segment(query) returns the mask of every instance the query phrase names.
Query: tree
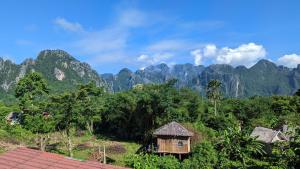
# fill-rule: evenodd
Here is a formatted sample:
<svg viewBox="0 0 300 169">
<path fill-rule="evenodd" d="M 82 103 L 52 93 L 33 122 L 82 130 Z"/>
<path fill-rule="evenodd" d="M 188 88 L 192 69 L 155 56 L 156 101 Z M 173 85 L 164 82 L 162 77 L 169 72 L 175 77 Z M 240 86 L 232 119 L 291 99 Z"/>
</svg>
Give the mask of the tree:
<svg viewBox="0 0 300 169">
<path fill-rule="evenodd" d="M 263 151 L 263 144 L 256 141 L 255 138 L 250 137 L 248 134 L 244 133 L 240 130 L 237 128 L 230 128 L 227 130 L 225 130 L 221 136 L 221 141 L 216 144 L 216 148 L 219 153 L 219 168 L 244 168 L 256 166 L 254 156 L 261 155 L 262 155 L 266 152 Z"/>
<path fill-rule="evenodd" d="M 212 101 L 214 105 L 214 113 L 216 117 L 217 114 L 217 104 L 219 100 L 220 102 L 221 97 L 220 88 L 222 84 L 220 81 L 216 80 L 213 80 L 208 83 L 207 90 L 206 94 L 208 99 Z"/>
<path fill-rule="evenodd" d="M 136 125 L 134 113 L 136 108 L 136 100 L 133 94 L 129 92 L 120 92 L 122 93 L 117 93 L 108 97 L 105 106 L 106 110 L 104 114 L 104 120 L 106 124 L 108 130 L 122 138 L 126 138 L 126 139 L 130 138 L 132 139 L 136 135 L 138 131 L 134 130 L 136 129 Z"/>
<path fill-rule="evenodd" d="M 52 96 L 51 100 L 51 105 L 52 111 L 56 111 L 56 117 L 55 117 L 58 122 L 56 128 L 61 132 L 66 134 L 67 140 L 66 144 L 69 154 L 70 157 L 73 157 L 73 151 L 72 136 L 71 132 L 72 128 L 76 127 L 80 124 L 79 117 L 79 111 L 77 101 L 77 94 L 74 92 L 70 92 L 59 95 Z"/>
<path fill-rule="evenodd" d="M 49 114 L 47 117 L 42 113 L 47 112 L 48 99 L 49 95 L 48 96 L 49 90 L 46 82 L 40 74 L 35 72 L 31 72 L 33 73 L 28 74 L 18 82 L 15 91 L 15 95 L 19 100 L 19 106 L 23 113 L 21 124 L 27 129 L 36 134 L 41 138 L 39 140 L 40 144 L 40 148 L 43 152 L 49 140 L 49 133 L 54 130 L 54 123 L 53 119 Z"/>
<path fill-rule="evenodd" d="M 79 105 L 78 107 L 79 107 L 80 114 L 86 127 L 90 134 L 93 134 L 94 130 L 94 123 L 101 120 L 101 114 L 104 110 L 104 92 L 103 88 L 97 87 L 95 83 L 90 83 L 86 85 L 80 85 L 78 90 L 78 94 L 77 101 Z"/>
</svg>

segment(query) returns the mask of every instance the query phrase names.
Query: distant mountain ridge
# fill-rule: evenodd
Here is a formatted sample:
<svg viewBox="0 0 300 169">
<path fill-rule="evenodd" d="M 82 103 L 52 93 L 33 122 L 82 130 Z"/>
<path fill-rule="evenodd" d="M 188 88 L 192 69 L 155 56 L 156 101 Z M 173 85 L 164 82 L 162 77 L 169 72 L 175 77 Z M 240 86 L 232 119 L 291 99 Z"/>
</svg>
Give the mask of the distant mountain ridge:
<svg viewBox="0 0 300 169">
<path fill-rule="evenodd" d="M 149 66 L 142 70 L 138 70 L 134 72 L 126 68 L 122 69 L 118 74 L 99 74 L 86 63 L 81 62 L 77 60 L 72 56 L 66 52 L 61 50 L 45 50 L 40 52 L 36 59 L 26 59 L 22 64 L 16 64 L 8 60 L 0 59 L 0 99 L 6 100 L 9 99 L 14 99 L 13 94 L 14 87 L 20 78 L 24 77 L 25 74 L 32 71 L 40 72 L 48 82 L 52 91 L 72 90 L 77 84 L 86 83 L 90 81 L 95 81 L 97 85 L 105 87 L 108 91 L 113 92 L 128 90 L 137 84 L 164 83 L 171 79 L 177 79 L 176 88 L 188 87 L 204 95 L 206 86 L 210 80 L 217 79 L 222 82 L 222 91 L 226 97 L 245 97 L 257 95 L 292 95 L 300 86 L 300 65 L 296 68 L 291 69 L 283 66 L 279 66 L 267 60 L 261 60 L 249 69 L 244 66 L 233 67 L 225 64 L 218 64 L 207 66 L 197 66 L 190 64 L 178 64 L 171 67 L 165 64 L 161 64 Z"/>
<path fill-rule="evenodd" d="M 267 60 L 261 60 L 249 69 L 244 66 L 232 67 L 231 65 L 221 64 L 216 64 L 205 67 L 206 66 L 195 66 L 191 64 L 179 64 L 169 67 L 165 64 L 161 64 L 154 66 L 149 66 L 142 70 L 138 70 L 134 72 L 126 68 L 121 70 L 118 74 L 102 74 L 101 76 L 108 86 L 110 91 L 121 91 L 130 89 L 136 84 L 159 83 L 163 83 L 171 79 L 177 79 L 178 81 L 176 85 L 177 88 L 186 87 L 196 90 L 203 95 L 205 95 L 206 86 L 210 80 L 216 79 L 222 81 L 222 90 L 225 97 L 246 97 L 258 95 L 268 96 L 269 95 L 292 95 L 300 86 L 300 64 L 297 68 L 291 69 L 283 66 L 279 66 Z"/>
</svg>

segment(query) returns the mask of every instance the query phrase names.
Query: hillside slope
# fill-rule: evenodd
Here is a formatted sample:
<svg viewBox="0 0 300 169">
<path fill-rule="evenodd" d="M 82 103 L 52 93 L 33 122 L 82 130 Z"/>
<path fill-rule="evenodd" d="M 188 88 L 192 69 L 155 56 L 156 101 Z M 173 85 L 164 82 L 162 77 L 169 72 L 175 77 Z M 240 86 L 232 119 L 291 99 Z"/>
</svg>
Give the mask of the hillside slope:
<svg viewBox="0 0 300 169">
<path fill-rule="evenodd" d="M 51 90 L 55 92 L 67 90 L 71 90 L 73 88 L 77 85 L 82 83 L 86 83 L 90 81 L 95 81 L 99 87 L 105 84 L 96 71 L 91 68 L 87 63 L 83 63 L 77 60 L 66 52 L 61 50 L 45 50 L 40 52 L 36 59 L 27 59 L 19 65 L 15 64 L 8 60 L 4 60 L 0 58 L 0 97 L 5 100 L 14 98 L 12 95 L 15 86 L 20 78 L 24 77 L 25 74 L 29 72 L 34 71 L 41 73 L 47 81 L 49 85 Z"/>
<path fill-rule="evenodd" d="M 178 64 L 171 67 L 165 64 L 153 65 L 134 72 L 126 68 L 122 69 L 118 74 L 104 74 L 100 75 L 87 64 L 79 61 L 65 51 L 59 50 L 45 50 L 40 52 L 36 59 L 26 59 L 22 64 L 16 64 L 8 60 L 0 59 L 0 99 L 5 100 L 14 100 L 13 91 L 16 84 L 20 78 L 24 77 L 25 74 L 32 71 L 40 72 L 48 82 L 50 87 L 53 92 L 58 92 L 72 89 L 77 85 L 91 81 L 95 81 L 98 86 L 104 86 L 108 91 L 115 92 L 127 90 L 131 89 L 135 84 L 164 83 L 171 79 L 177 79 L 176 87 L 180 88 L 187 87 L 195 90 L 204 96 L 206 86 L 210 80 L 217 79 L 222 82 L 222 90 L 225 97 L 246 97 L 258 95 L 290 95 L 300 88 L 300 64 L 297 68 L 291 69 L 283 66 L 279 66 L 267 60 L 261 60 L 249 69 L 243 66 L 234 67 L 224 64 L 219 64 L 206 66 L 197 66 L 190 64 Z"/>
</svg>

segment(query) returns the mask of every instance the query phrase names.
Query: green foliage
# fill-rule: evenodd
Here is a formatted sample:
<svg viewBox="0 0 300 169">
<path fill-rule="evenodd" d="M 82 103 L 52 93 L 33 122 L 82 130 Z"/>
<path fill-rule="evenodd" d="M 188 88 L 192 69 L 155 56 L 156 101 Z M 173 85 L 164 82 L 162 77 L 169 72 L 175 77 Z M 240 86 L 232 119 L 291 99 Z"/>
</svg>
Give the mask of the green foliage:
<svg viewBox="0 0 300 169">
<path fill-rule="evenodd" d="M 91 134 L 93 134 L 94 130 L 94 123 L 98 123 L 100 122 L 102 117 L 101 113 L 103 113 L 104 109 L 104 100 L 105 102 L 104 96 L 104 92 L 103 88 L 98 87 L 97 88 L 95 83 L 90 83 L 86 85 L 80 85 L 77 94 L 77 102 L 80 114 L 80 120 L 85 127 L 90 133 Z"/>
<path fill-rule="evenodd" d="M 182 166 L 183 169 L 197 169 L 201 168 L 206 169 L 212 169 L 216 167 L 218 160 L 217 152 L 213 145 L 209 142 L 203 142 L 205 143 L 201 143 L 193 148 L 192 155 L 189 159 L 183 161 Z"/>
<path fill-rule="evenodd" d="M 256 141 L 255 138 L 251 137 L 247 134 L 244 133 L 237 128 L 231 128 L 229 129 L 224 131 L 222 135 L 221 136 L 221 140 L 217 144 L 217 149 L 219 153 L 219 168 L 246 168 L 251 166 L 252 165 L 253 157 L 256 155 L 262 155 L 266 153 L 263 150 L 263 144 Z"/>
<path fill-rule="evenodd" d="M 30 130 L 34 133 L 48 133 L 54 130 L 54 123 L 55 123 L 51 117 L 47 118 L 44 117 L 43 112 L 47 111 L 48 94 L 49 90 L 45 81 L 41 75 L 35 72 L 31 72 L 33 73 L 28 74 L 18 82 L 15 92 L 16 97 L 20 100 L 20 108 L 23 113 L 23 119 L 22 123 L 26 129 Z"/>
<path fill-rule="evenodd" d="M 165 84 L 158 84 L 139 85 L 125 92 L 111 93 L 106 93 L 103 88 L 97 86 L 95 82 L 77 86 L 74 90 L 49 96 L 49 89 L 43 77 L 37 73 L 30 73 L 20 80 L 16 87 L 16 95 L 19 101 L 19 107 L 15 105 L 8 105 L 0 102 L 0 139 L 12 142 L 19 140 L 23 142 L 29 141 L 35 135 L 40 135 L 42 141 L 44 136 L 58 131 L 68 138 L 64 142 L 67 149 L 55 150 L 73 156 L 73 146 L 75 150 L 75 156 L 87 156 L 91 150 L 82 151 L 75 147 L 76 143 L 73 132 L 77 129 L 89 131 L 89 136 L 108 134 L 116 139 L 126 139 L 130 141 L 141 142 L 147 145 L 153 142 L 152 134 L 153 130 L 168 122 L 175 121 L 182 123 L 190 127 L 195 132 L 195 136 L 192 140 L 192 153 L 182 161 L 173 156 L 160 157 L 152 154 L 137 154 L 129 156 L 126 160 L 126 165 L 133 168 L 174 169 L 180 168 L 187 169 L 205 168 L 203 169 L 228 168 L 299 168 L 300 160 L 300 144 L 299 133 L 295 133 L 295 139 L 289 142 L 274 144 L 269 155 L 263 151 L 264 146 L 253 138 L 249 136 L 254 127 L 259 126 L 279 129 L 284 123 L 293 126 L 299 126 L 300 96 L 282 96 L 262 97 L 258 96 L 249 98 L 241 99 L 226 98 L 221 100 L 220 88 L 221 83 L 215 80 L 210 83 L 207 89 L 208 100 L 202 98 L 194 91 L 186 88 L 178 89 L 174 87 L 176 81 L 172 80 Z M 23 118 L 20 125 L 11 126 L 6 124 L 5 117 L 11 111 L 23 111 Z M 50 114 L 46 116 L 42 112 L 47 112 Z M 215 103 L 210 105 L 209 101 Z M 218 105 L 218 114 L 216 111 Z"/>
<path fill-rule="evenodd" d="M 167 156 L 161 157 L 154 155 L 144 154 L 146 155 L 140 154 L 138 155 L 133 155 L 128 157 L 126 161 L 126 165 L 135 169 L 176 169 L 180 168 L 180 164 L 178 160 L 173 156 Z"/>
<path fill-rule="evenodd" d="M 296 134 L 294 139 L 289 142 L 278 142 L 273 145 L 271 155 L 267 157 L 267 159 L 269 162 L 269 167 L 272 168 L 280 168 L 284 169 L 295 168 L 299 168 L 300 166 L 300 138 L 299 131 L 297 131 L 297 134 Z"/>
<path fill-rule="evenodd" d="M 194 122 L 198 120 L 202 114 L 204 114 L 206 108 L 200 96 L 188 89 L 177 90 L 172 86 L 174 82 L 160 85 L 152 85 L 154 84 L 140 86 L 126 92 L 122 92 L 111 95 L 110 94 L 106 100 L 105 112 L 103 119 L 103 128 L 124 138 L 148 141 L 152 136 L 152 131 L 158 127 L 166 123 L 174 120 L 180 122 Z"/>
</svg>

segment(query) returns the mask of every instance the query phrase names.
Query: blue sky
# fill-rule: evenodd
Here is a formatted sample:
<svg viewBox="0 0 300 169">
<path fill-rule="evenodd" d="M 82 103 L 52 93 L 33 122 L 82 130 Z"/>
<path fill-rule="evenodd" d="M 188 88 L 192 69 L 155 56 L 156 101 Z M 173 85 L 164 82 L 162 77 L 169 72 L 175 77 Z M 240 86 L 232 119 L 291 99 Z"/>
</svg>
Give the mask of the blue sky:
<svg viewBox="0 0 300 169">
<path fill-rule="evenodd" d="M 25 1 L 13 0 L 2 0 L 0 4 L 0 56 L 12 60 L 17 63 L 21 63 L 26 58 L 35 58 L 42 49 L 61 49 L 67 51 L 77 59 L 88 63 L 100 73 L 110 72 L 115 73 L 122 68 L 127 67 L 133 70 L 143 68 L 153 64 L 166 63 L 171 66 L 180 63 L 191 63 L 198 65 L 220 64 L 225 63 L 235 66 L 240 65 L 251 66 L 260 59 L 268 59 L 278 64 L 293 67 L 300 63 L 300 1 L 262 0 L 215 0 L 204 1 L 174 0 L 129 1 L 105 0 L 29 0 Z"/>
</svg>

